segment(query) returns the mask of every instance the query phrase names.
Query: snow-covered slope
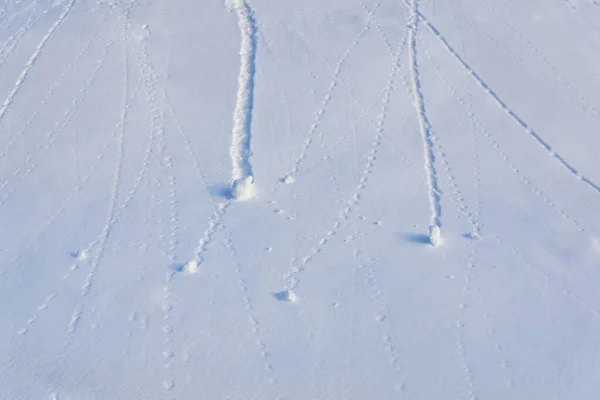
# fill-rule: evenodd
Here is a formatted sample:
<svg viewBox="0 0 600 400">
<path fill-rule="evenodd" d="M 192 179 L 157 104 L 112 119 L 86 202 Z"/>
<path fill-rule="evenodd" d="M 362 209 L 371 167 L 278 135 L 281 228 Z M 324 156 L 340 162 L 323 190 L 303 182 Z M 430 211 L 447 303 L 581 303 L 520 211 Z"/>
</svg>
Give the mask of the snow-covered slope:
<svg viewBox="0 0 600 400">
<path fill-rule="evenodd" d="M 185 0 L 0 0 L 0 385 L 1 400 L 160 399 L 597 399 L 600 393 L 600 127 L 600 6 L 596 0 L 399 0 L 365 1 Z"/>
</svg>

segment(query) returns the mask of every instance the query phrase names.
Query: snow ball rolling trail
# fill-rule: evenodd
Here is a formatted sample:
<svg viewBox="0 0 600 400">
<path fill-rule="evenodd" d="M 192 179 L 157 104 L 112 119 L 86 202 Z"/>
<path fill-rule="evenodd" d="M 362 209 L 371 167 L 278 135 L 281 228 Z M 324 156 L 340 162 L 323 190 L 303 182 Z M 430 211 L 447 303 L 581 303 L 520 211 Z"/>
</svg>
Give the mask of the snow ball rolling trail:
<svg viewBox="0 0 600 400">
<path fill-rule="evenodd" d="M 418 0 L 412 0 L 411 8 L 412 8 L 410 27 L 408 32 L 410 44 L 410 57 L 412 82 L 415 99 L 415 108 L 418 115 L 420 130 L 423 138 L 425 158 L 425 168 L 429 190 L 429 198 L 431 211 L 430 224 L 430 236 L 432 245 L 437 246 L 439 243 L 441 220 L 441 194 L 438 187 L 435 163 L 435 156 L 433 151 L 432 132 L 432 128 L 426 113 L 425 108 L 423 94 L 421 88 L 421 79 L 419 73 L 419 68 L 417 62 L 417 51 L 418 17 L 419 13 L 418 8 Z"/>
<path fill-rule="evenodd" d="M 253 173 L 250 162 L 251 150 L 251 129 L 253 105 L 253 97 L 257 42 L 256 36 L 257 32 L 256 23 L 253 11 L 245 0 L 235 0 L 234 4 L 227 4 L 229 8 L 235 10 L 238 17 L 241 36 L 240 63 L 237 98 L 233 119 L 233 128 L 230 155 L 232 162 L 232 198 L 243 200 L 252 196 Z"/>
<path fill-rule="evenodd" d="M 268 0 L 162 1 L 154 0 L 0 0 L 0 361 L 0 400 L 151 399 L 298 399 L 534 399 L 597 400 L 600 368 L 600 157 L 600 80 L 600 8 L 595 1 L 365 0 L 361 2 L 303 0 L 287 2 Z"/>
</svg>

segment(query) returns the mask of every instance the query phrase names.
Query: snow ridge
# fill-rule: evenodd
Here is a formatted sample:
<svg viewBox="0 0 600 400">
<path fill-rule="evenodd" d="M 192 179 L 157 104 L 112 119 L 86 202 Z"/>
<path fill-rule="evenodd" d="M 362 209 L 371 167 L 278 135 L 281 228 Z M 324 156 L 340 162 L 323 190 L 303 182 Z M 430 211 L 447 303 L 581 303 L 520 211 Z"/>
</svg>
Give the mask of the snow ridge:
<svg viewBox="0 0 600 400">
<path fill-rule="evenodd" d="M 431 212 L 430 225 L 440 227 L 441 225 L 441 203 L 435 166 L 435 156 L 433 151 L 432 130 L 429 120 L 426 114 L 417 60 L 417 44 L 416 40 L 418 31 L 418 0 L 412 0 L 411 7 L 411 15 L 410 28 L 408 32 L 409 40 L 411 49 L 409 53 L 409 61 L 411 65 L 411 74 L 414 98 L 414 104 L 419 120 L 420 130 L 424 144 L 425 162 L 425 168 L 429 193 L 429 199 Z"/>
<path fill-rule="evenodd" d="M 257 29 L 253 10 L 245 0 L 227 1 L 226 5 L 229 9 L 237 12 L 239 26 L 241 34 L 240 67 L 236 105 L 233 117 L 232 141 L 230 151 L 230 155 L 232 162 L 232 181 L 252 177 L 252 167 L 249 160 L 251 153 L 251 126 L 253 102 L 253 95 L 257 41 L 256 37 Z"/>
</svg>

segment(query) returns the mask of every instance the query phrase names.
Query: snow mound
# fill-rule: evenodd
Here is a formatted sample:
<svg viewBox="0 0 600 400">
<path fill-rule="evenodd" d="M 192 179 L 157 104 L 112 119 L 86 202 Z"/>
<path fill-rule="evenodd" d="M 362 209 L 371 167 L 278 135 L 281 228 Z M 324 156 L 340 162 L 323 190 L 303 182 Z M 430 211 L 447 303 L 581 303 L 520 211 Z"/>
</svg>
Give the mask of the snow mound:
<svg viewBox="0 0 600 400">
<path fill-rule="evenodd" d="M 231 195 L 233 199 L 240 200 L 246 200 L 252 198 L 254 195 L 253 176 L 247 176 L 247 177 L 234 180 L 232 184 Z"/>
<path fill-rule="evenodd" d="M 439 226 L 435 225 L 430 225 L 429 228 L 429 236 L 430 244 L 435 247 L 437 247 L 442 244 L 441 243 L 441 231 Z"/>
</svg>

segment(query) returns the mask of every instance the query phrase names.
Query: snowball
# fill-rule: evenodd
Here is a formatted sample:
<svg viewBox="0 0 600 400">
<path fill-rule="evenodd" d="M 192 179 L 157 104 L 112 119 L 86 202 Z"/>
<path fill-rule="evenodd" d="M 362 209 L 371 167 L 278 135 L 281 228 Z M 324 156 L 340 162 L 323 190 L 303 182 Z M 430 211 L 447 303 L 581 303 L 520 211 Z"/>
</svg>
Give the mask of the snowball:
<svg viewBox="0 0 600 400">
<path fill-rule="evenodd" d="M 285 290 L 275 294 L 275 297 L 279 300 L 289 302 L 294 302 L 298 299 L 297 298 L 296 294 L 291 290 Z"/>
<path fill-rule="evenodd" d="M 283 183 L 286 184 L 290 184 L 294 182 L 295 180 L 293 176 L 292 175 L 288 175 L 281 179 L 282 184 Z"/>
<path fill-rule="evenodd" d="M 80 261 L 83 261 L 87 259 L 88 257 L 88 251 L 84 249 L 77 251 L 76 255 L 75 253 L 75 258 Z"/>
<path fill-rule="evenodd" d="M 182 273 L 189 274 L 193 274 L 197 272 L 198 264 L 196 260 L 191 260 L 186 263 L 183 266 L 181 270 Z"/>
<path fill-rule="evenodd" d="M 473 240 L 480 240 L 481 238 L 479 234 L 476 230 L 474 230 L 468 234 L 468 237 Z"/>
<path fill-rule="evenodd" d="M 429 228 L 429 234 L 430 244 L 435 247 L 439 246 L 441 243 L 441 234 L 440 227 L 436 225 L 430 225 Z"/>
<path fill-rule="evenodd" d="M 246 200 L 254 196 L 253 183 L 253 176 L 247 176 L 247 177 L 234 180 L 231 191 L 232 198 L 238 200 Z"/>
</svg>

